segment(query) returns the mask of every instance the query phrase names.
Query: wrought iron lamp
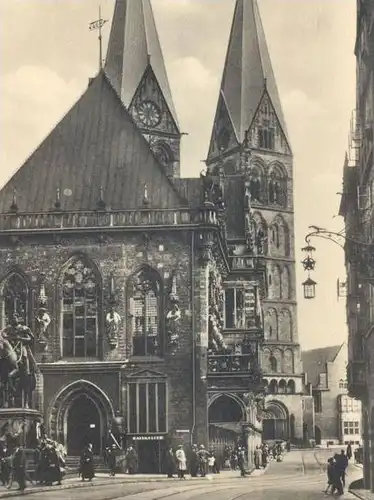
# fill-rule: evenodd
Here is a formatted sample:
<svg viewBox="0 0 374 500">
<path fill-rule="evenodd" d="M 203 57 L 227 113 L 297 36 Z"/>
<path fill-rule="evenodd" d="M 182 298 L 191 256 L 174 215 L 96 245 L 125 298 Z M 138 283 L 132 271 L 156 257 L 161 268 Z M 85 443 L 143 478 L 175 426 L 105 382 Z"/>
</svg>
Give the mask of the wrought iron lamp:
<svg viewBox="0 0 374 500">
<path fill-rule="evenodd" d="M 326 229 L 315 226 L 309 226 L 310 231 L 305 238 L 306 246 L 301 249 L 306 254 L 305 258 L 301 261 L 305 270 L 308 274 L 308 278 L 302 284 L 304 291 L 304 299 L 314 299 L 316 295 L 315 290 L 317 283 L 311 278 L 310 273 L 315 270 L 316 261 L 313 257 L 313 253 L 316 249 L 310 243 L 311 238 L 316 237 L 334 242 L 344 250 L 346 250 L 346 244 L 350 242 L 351 246 L 349 253 L 348 260 L 352 257 L 358 263 L 361 270 L 361 274 L 365 280 L 374 281 L 374 245 L 346 236 L 344 233 L 331 231 Z M 338 299 L 340 296 L 340 289 L 344 288 L 345 284 L 338 282 Z"/>
</svg>

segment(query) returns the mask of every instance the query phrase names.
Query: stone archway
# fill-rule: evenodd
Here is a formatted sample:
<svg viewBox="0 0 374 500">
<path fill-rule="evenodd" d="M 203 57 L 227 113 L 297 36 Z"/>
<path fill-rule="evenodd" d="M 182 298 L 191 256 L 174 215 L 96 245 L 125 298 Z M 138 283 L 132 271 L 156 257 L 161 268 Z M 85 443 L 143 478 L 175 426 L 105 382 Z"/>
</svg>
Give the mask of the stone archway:
<svg viewBox="0 0 374 500">
<path fill-rule="evenodd" d="M 272 440 L 289 440 L 289 416 L 288 411 L 285 405 L 278 401 L 271 400 L 266 403 L 265 408 L 265 413 L 263 423 L 263 441 Z"/>
<path fill-rule="evenodd" d="M 64 444 L 68 449 L 68 454 L 76 455 L 80 446 L 92 442 L 95 454 L 101 454 L 106 444 L 106 440 L 114 418 L 114 410 L 111 402 L 104 392 L 96 385 L 91 382 L 83 380 L 79 380 L 64 387 L 56 396 L 50 406 L 48 414 L 47 430 L 50 437 Z M 75 442 L 79 439 L 80 443 Z"/>
</svg>

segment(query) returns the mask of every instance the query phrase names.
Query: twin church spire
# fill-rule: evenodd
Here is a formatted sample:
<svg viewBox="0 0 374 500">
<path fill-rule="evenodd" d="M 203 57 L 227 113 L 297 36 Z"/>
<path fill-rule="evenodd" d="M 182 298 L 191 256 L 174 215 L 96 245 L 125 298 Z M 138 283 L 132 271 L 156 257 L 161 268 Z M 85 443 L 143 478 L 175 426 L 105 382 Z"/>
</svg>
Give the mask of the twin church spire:
<svg viewBox="0 0 374 500">
<path fill-rule="evenodd" d="M 116 0 L 114 13 L 105 67 L 105 71 L 115 89 L 154 150 L 164 164 L 174 164 L 173 168 L 169 169 L 171 176 L 179 175 L 179 157 L 180 133 L 177 116 L 168 79 L 150 0 Z M 284 143 L 288 144 L 287 130 L 282 108 L 256 0 L 237 0 L 223 75 L 208 157 L 208 162 L 219 154 L 219 151 L 242 144 L 254 121 L 262 100 L 266 97 L 268 104 Z"/>
</svg>

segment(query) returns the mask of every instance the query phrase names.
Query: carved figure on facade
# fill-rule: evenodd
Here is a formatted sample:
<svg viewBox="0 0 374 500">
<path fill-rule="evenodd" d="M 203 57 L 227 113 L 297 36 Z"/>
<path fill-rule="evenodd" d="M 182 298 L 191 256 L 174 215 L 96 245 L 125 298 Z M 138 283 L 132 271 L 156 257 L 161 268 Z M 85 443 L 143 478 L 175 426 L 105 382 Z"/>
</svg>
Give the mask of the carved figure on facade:
<svg viewBox="0 0 374 500">
<path fill-rule="evenodd" d="M 36 340 L 38 344 L 43 350 L 46 349 L 48 340 L 48 329 L 51 322 L 51 318 L 47 311 L 47 299 L 45 291 L 44 278 L 44 274 L 41 278 L 40 286 L 39 299 L 39 307 L 36 314 L 35 321 L 35 326 Z"/>
<path fill-rule="evenodd" d="M 18 314 L 14 313 L 9 324 L 0 334 L 0 363 L 1 401 L 3 406 L 8 407 L 18 406 L 28 408 L 31 404 L 33 391 L 36 385 L 36 379 L 37 365 L 32 352 L 32 348 L 34 343 L 34 336 L 30 329 L 26 326 L 21 324 Z"/>
<path fill-rule="evenodd" d="M 107 337 L 109 344 L 111 348 L 115 348 L 118 343 L 118 338 L 120 330 L 121 321 L 121 317 L 115 309 L 114 305 L 112 303 L 106 316 L 105 321 Z"/>
<path fill-rule="evenodd" d="M 168 310 L 166 316 L 166 326 L 168 346 L 169 352 L 174 355 L 179 345 L 179 333 L 178 329 L 181 318 L 181 310 L 179 304 L 179 299 L 177 294 L 176 283 L 176 276 L 177 275 L 173 274 L 172 279 L 171 289 L 168 297 L 169 305 Z"/>
<path fill-rule="evenodd" d="M 208 296 L 209 304 L 209 348 L 215 352 L 225 350 L 226 346 L 222 333 L 223 323 L 223 292 L 221 275 L 216 271 L 212 271 L 209 276 L 209 298 Z"/>
</svg>

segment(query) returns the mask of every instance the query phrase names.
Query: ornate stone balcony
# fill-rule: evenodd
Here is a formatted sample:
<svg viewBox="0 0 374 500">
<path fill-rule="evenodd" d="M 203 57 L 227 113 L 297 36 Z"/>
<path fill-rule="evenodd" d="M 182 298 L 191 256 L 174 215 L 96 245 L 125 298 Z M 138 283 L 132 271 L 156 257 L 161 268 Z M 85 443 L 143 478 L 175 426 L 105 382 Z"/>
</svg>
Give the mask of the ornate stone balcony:
<svg viewBox="0 0 374 500">
<path fill-rule="evenodd" d="M 60 231 L 82 229 L 101 229 L 106 228 L 110 229 L 156 227 L 189 226 L 198 224 L 213 225 L 218 225 L 215 209 L 208 211 L 202 215 L 193 210 L 187 209 L 147 209 L 112 211 L 57 211 L 34 213 L 6 213 L 0 214 L 0 233 L 18 233 L 34 231 L 40 232 L 51 231 Z"/>
<path fill-rule="evenodd" d="M 364 360 L 354 361 L 350 360 L 347 367 L 348 391 L 350 396 L 358 399 L 362 399 L 365 395 L 366 391 L 366 365 Z"/>
<path fill-rule="evenodd" d="M 208 357 L 208 374 L 210 375 L 215 374 L 219 375 L 234 374 L 240 374 L 249 373 L 253 372 L 254 368 L 253 361 L 253 355 L 243 354 L 225 354 L 221 355 L 213 354 L 209 354 Z"/>
</svg>

